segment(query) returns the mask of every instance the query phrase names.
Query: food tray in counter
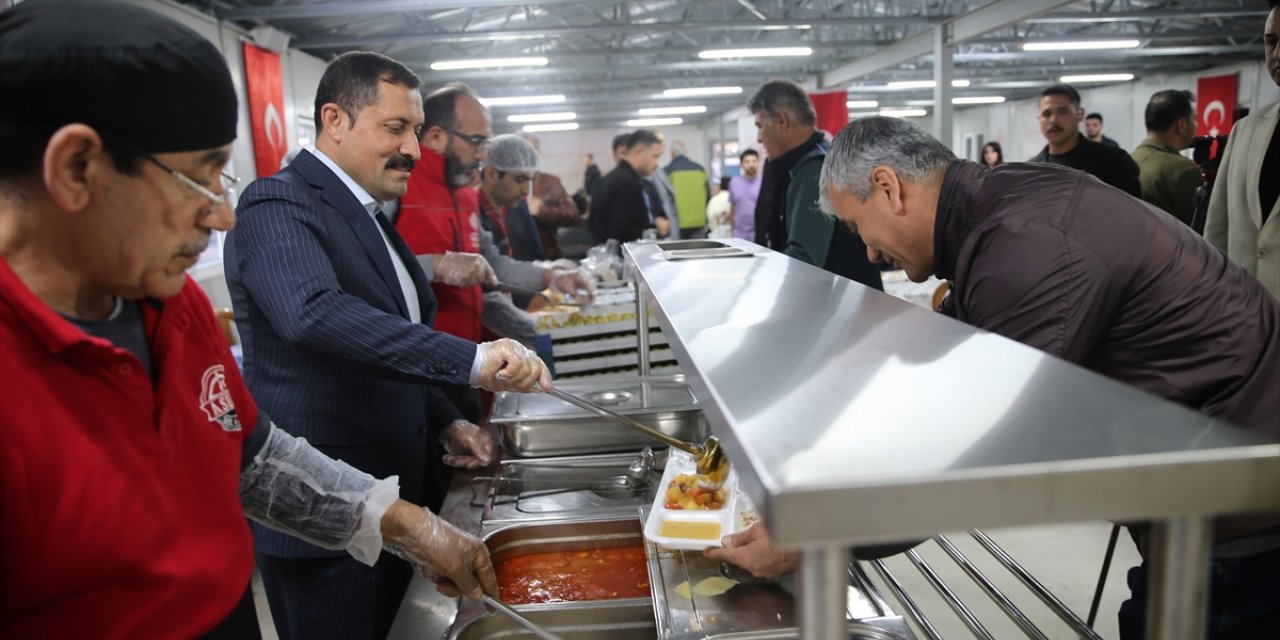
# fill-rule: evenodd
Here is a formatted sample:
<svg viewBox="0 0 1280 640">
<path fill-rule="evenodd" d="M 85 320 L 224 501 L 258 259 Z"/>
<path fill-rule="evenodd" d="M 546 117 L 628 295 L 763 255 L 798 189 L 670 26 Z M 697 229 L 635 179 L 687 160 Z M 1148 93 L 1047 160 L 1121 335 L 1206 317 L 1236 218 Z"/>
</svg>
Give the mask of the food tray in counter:
<svg viewBox="0 0 1280 640">
<path fill-rule="evenodd" d="M 559 358 L 595 353 L 636 349 L 638 345 L 635 335 L 621 335 L 619 336 L 587 339 L 563 342 L 553 342 L 552 353 L 554 357 Z M 667 341 L 664 335 L 659 331 L 655 330 L 650 333 L 650 346 L 666 345 Z"/>
<path fill-rule="evenodd" d="M 555 363 L 555 371 L 557 375 L 562 375 L 624 367 L 638 367 L 638 352 L 631 351 L 593 357 L 578 358 L 563 360 L 557 359 Z M 676 358 L 671 348 L 650 350 L 650 363 L 660 363 L 675 362 Z"/>
<path fill-rule="evenodd" d="M 684 550 L 700 550 L 720 546 L 723 537 L 746 529 L 758 519 L 748 497 L 737 490 L 737 473 L 731 468 L 721 488 L 715 492 L 706 492 L 700 489 L 684 492 L 681 501 L 700 502 L 700 498 L 712 495 L 710 501 L 714 504 L 719 500 L 719 508 L 709 509 L 668 508 L 673 501 L 668 492 L 681 475 L 696 475 L 696 461 L 690 454 L 672 450 L 653 503 L 645 522 L 644 534 L 647 539 L 664 548 Z"/>
</svg>

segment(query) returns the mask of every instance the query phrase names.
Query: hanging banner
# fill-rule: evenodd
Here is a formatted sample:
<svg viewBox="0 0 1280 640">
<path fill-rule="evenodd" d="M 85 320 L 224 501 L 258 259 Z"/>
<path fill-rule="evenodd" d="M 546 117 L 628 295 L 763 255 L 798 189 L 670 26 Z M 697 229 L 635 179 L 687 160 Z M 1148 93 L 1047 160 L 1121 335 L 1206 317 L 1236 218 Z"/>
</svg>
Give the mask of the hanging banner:
<svg viewBox="0 0 1280 640">
<path fill-rule="evenodd" d="M 245 42 L 243 52 L 257 178 L 267 177 L 278 171 L 288 148 L 284 117 L 282 67 L 279 54 Z"/>
<path fill-rule="evenodd" d="M 1195 101 L 1199 115 L 1198 129 L 1197 134 L 1203 136 L 1228 135 L 1233 125 L 1233 119 L 1236 103 L 1238 80 L 1238 73 L 1219 76 L 1198 78 Z"/>
<path fill-rule="evenodd" d="M 836 91 L 814 94 L 810 94 L 810 98 L 815 108 L 817 116 L 817 129 L 827 132 L 829 139 L 834 137 L 848 122 L 847 91 Z"/>
</svg>

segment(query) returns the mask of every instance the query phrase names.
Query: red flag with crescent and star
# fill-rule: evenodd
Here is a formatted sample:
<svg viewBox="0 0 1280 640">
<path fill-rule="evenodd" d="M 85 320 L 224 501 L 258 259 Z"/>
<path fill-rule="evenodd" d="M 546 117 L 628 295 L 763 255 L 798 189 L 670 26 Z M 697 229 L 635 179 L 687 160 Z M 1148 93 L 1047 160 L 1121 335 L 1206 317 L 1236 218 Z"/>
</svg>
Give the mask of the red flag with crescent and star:
<svg viewBox="0 0 1280 640">
<path fill-rule="evenodd" d="M 257 178 L 266 177 L 277 172 L 288 149 L 284 118 L 282 72 L 280 54 L 245 42 L 243 52 Z"/>
<path fill-rule="evenodd" d="M 1238 74 L 1233 73 L 1219 76 L 1198 78 L 1195 100 L 1199 116 L 1197 135 L 1206 136 L 1228 135 L 1234 122 L 1238 80 Z"/>
</svg>

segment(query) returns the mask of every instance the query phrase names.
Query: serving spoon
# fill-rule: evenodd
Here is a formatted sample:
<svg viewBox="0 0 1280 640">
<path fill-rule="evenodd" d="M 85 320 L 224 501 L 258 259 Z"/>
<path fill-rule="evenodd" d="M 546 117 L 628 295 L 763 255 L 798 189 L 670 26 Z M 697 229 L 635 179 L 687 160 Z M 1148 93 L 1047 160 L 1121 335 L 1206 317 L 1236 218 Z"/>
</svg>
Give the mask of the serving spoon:
<svg viewBox="0 0 1280 640">
<path fill-rule="evenodd" d="M 724 455 L 715 436 L 709 436 L 701 446 L 683 441 L 651 428 L 633 419 L 615 412 L 570 393 L 557 389 L 551 389 L 547 393 L 568 403 L 610 420 L 631 428 L 668 445 L 694 455 L 697 459 L 697 485 L 706 489 L 719 489 L 724 483 L 730 467 L 729 461 Z"/>
</svg>

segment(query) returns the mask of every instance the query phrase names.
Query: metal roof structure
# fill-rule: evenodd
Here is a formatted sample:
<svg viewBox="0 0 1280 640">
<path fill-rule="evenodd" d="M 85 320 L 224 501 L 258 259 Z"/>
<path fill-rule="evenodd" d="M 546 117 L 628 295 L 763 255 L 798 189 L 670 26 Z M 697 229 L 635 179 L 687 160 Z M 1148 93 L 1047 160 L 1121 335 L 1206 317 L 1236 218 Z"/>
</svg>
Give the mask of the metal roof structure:
<svg viewBox="0 0 1280 640">
<path fill-rule="evenodd" d="M 1126 72 L 1139 78 L 1186 72 L 1263 58 L 1262 31 L 1268 5 L 1260 0 L 548 0 L 532 3 L 509 0 L 179 0 L 188 5 L 248 29 L 266 26 L 291 36 L 290 46 L 326 59 L 349 50 L 375 50 L 407 63 L 431 88 L 454 80 L 467 82 L 485 97 L 564 95 L 563 103 L 497 108 L 494 125 L 506 125 L 505 115 L 572 111 L 583 128 L 616 128 L 645 108 L 702 105 L 706 112 L 680 116 L 691 125 L 742 105 L 755 87 L 767 79 L 783 77 L 822 88 L 847 89 L 850 100 L 875 100 L 882 107 L 917 105 L 932 99 L 931 89 L 893 90 L 887 82 L 932 79 L 932 41 L 936 24 L 950 24 L 955 78 L 970 82 L 955 88 L 955 97 L 1003 96 L 1010 100 L 1028 97 L 1064 75 Z M 431 63 L 530 56 L 546 58 L 545 66 L 433 71 Z M 809 47 L 810 55 L 700 59 L 699 52 L 717 49 L 756 49 L 764 47 Z M 1133 48 L 1030 51 L 1025 44 L 1136 39 Z M 742 93 L 679 99 L 664 96 L 664 89 L 739 86 Z"/>
</svg>

